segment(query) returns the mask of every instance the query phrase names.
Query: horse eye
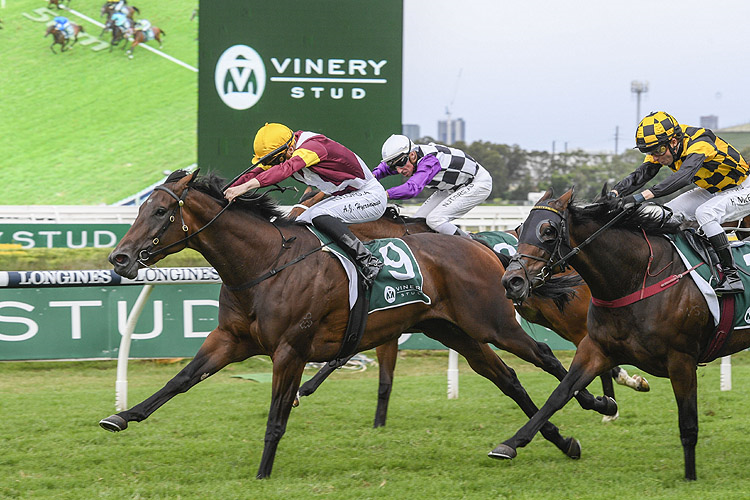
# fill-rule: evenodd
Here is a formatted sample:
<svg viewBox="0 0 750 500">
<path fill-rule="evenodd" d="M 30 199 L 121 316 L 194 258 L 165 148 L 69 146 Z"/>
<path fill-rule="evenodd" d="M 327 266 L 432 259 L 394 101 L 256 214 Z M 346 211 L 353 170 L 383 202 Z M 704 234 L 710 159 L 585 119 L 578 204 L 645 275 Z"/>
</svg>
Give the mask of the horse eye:
<svg viewBox="0 0 750 500">
<path fill-rule="evenodd" d="M 551 226 L 547 226 L 542 230 L 540 239 L 542 240 L 540 241 L 548 241 L 556 239 L 557 233 L 556 229 L 555 228 Z"/>
<path fill-rule="evenodd" d="M 166 208 L 162 207 L 158 207 L 155 211 L 155 215 L 158 217 L 163 217 L 167 212 Z"/>
</svg>

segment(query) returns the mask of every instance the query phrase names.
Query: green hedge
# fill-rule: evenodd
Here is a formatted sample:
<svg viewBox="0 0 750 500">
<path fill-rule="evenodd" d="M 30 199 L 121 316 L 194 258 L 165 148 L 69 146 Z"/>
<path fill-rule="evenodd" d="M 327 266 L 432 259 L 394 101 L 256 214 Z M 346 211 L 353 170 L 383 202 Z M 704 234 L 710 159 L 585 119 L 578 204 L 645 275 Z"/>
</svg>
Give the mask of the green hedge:
<svg viewBox="0 0 750 500">
<path fill-rule="evenodd" d="M 0 270 L 9 271 L 48 270 L 111 269 L 112 265 L 108 262 L 107 258 L 112 249 L 108 248 L 59 249 L 39 248 L 41 249 L 0 249 Z M 192 250 L 184 250 L 176 254 L 171 255 L 158 262 L 157 267 L 201 267 L 209 265 L 202 255 Z"/>
</svg>

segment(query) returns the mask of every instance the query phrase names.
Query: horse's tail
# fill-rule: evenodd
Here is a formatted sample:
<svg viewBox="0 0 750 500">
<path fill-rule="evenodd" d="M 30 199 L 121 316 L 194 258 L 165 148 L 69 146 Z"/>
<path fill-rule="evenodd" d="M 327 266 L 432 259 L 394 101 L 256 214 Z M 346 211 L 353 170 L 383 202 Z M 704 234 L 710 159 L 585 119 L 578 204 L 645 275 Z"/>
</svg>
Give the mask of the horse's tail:
<svg viewBox="0 0 750 500">
<path fill-rule="evenodd" d="M 133 6 L 132 5 L 133 10 L 139 14 L 140 14 L 140 10 L 137 7 Z"/>
<path fill-rule="evenodd" d="M 165 36 L 166 35 L 165 31 L 161 28 L 159 28 L 159 30 L 161 34 L 161 35 Z"/>
</svg>

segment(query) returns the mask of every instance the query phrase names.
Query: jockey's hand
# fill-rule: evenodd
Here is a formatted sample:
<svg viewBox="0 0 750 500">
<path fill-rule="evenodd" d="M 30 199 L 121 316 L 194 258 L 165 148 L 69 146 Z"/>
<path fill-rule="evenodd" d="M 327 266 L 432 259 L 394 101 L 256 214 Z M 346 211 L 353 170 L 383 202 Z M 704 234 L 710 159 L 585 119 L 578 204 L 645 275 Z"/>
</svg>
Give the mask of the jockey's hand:
<svg viewBox="0 0 750 500">
<path fill-rule="evenodd" d="M 227 200 L 232 201 L 237 197 L 240 196 L 246 192 L 242 185 L 238 186 L 228 187 L 224 192 L 224 195 Z"/>
<path fill-rule="evenodd" d="M 626 197 L 619 197 L 615 200 L 616 202 L 616 208 L 621 211 L 628 210 L 633 208 L 641 204 L 646 199 L 642 194 L 638 193 L 639 194 L 624 196 Z"/>
</svg>

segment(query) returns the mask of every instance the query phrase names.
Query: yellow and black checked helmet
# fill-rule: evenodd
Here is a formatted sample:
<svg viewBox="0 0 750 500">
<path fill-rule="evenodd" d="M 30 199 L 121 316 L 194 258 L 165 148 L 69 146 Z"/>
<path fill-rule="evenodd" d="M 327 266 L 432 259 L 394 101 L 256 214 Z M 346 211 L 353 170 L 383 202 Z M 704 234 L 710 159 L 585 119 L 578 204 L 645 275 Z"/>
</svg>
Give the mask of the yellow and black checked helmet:
<svg viewBox="0 0 750 500">
<path fill-rule="evenodd" d="M 668 143 L 671 138 L 675 137 L 680 138 L 682 135 L 682 130 L 679 124 L 675 118 L 667 113 L 662 111 L 651 113 L 642 120 L 638 126 L 636 133 L 636 148 L 642 152 L 647 154 L 657 149 L 660 145 Z"/>
</svg>

